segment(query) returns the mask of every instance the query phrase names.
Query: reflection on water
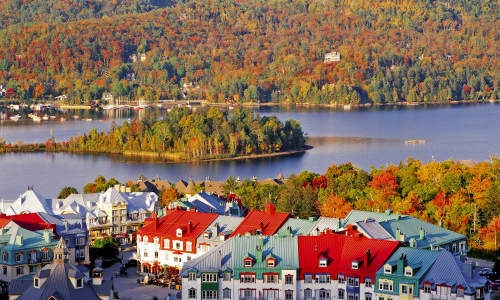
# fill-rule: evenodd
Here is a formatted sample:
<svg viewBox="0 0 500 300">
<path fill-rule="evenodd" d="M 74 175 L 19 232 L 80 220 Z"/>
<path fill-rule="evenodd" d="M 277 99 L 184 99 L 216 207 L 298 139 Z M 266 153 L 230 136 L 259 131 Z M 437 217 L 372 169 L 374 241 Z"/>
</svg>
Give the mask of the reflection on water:
<svg viewBox="0 0 500 300">
<path fill-rule="evenodd" d="M 290 109 L 267 107 L 259 109 L 262 115 L 275 114 L 282 120 L 293 118 L 299 120 L 309 137 L 308 141 L 314 148 L 301 155 L 289 157 L 234 161 L 221 161 L 186 163 L 162 163 L 112 156 L 54 153 L 50 154 L 42 153 L 0 155 L 0 198 L 11 199 L 32 185 L 45 195 L 55 197 L 64 186 L 74 186 L 81 191 L 82 186 L 97 176 L 114 177 L 121 181 L 136 179 L 141 173 L 150 178 L 158 177 L 174 181 L 183 178 L 203 179 L 207 176 L 220 180 L 230 175 L 248 178 L 255 176 L 260 179 L 277 176 L 281 171 L 285 176 L 305 169 L 321 173 L 331 164 L 349 161 L 365 169 L 390 163 L 398 163 L 412 157 L 426 161 L 433 159 L 444 160 L 449 158 L 480 161 L 488 159 L 490 154 L 499 154 L 500 144 L 500 104 L 479 105 L 455 105 L 448 107 L 436 106 L 429 110 L 418 107 L 403 107 L 396 110 L 385 108 L 375 110 L 371 108 L 354 109 L 349 112 L 336 111 L 329 108 L 304 108 Z M 97 120 L 88 122 L 71 120 L 61 123 L 26 124 L 15 126 L 0 126 L 0 135 L 9 141 L 46 141 L 52 127 L 57 140 L 62 140 L 78 134 L 82 134 L 95 127 L 107 131 L 111 125 L 111 119 L 104 122 Z M 404 140 L 425 138 L 426 144 L 405 144 Z M 142 117 L 160 117 L 157 112 L 144 110 Z M 118 123 L 134 116 L 110 115 Z"/>
</svg>

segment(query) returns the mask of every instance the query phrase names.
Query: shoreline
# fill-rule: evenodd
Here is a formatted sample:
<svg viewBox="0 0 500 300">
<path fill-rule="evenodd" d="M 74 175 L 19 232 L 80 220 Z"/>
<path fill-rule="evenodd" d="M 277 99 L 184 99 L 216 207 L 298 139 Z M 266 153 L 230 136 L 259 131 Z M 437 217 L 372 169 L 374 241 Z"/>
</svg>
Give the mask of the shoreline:
<svg viewBox="0 0 500 300">
<path fill-rule="evenodd" d="M 0 152 L 0 155 L 4 154 L 43 153 L 63 153 L 68 154 L 91 155 L 108 156 L 122 158 L 141 158 L 150 159 L 149 161 L 157 163 L 169 163 L 173 164 L 182 163 L 197 163 L 201 162 L 224 161 L 237 160 L 258 159 L 267 158 L 286 157 L 304 153 L 308 150 L 312 149 L 313 147 L 309 145 L 304 145 L 302 148 L 284 151 L 270 153 L 243 155 L 229 157 L 209 158 L 185 159 L 174 153 L 141 152 L 132 151 L 116 152 L 77 151 L 64 151 L 60 150 L 52 151 L 48 151 L 44 149 L 34 149 L 31 151 L 10 151 Z M 46 146 L 42 144 L 23 144 L 26 146 L 38 145 L 44 147 Z"/>
</svg>

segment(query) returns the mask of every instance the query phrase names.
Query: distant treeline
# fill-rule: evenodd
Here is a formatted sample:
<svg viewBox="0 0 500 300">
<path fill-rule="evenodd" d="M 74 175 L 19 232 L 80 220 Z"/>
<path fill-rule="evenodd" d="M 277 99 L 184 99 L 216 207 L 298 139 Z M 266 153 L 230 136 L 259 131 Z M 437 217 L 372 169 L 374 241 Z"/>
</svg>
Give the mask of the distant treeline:
<svg viewBox="0 0 500 300">
<path fill-rule="evenodd" d="M 0 142 L 0 152 L 23 152 L 40 151 L 98 153 L 128 153 L 138 155 L 170 154 L 169 158 L 178 159 L 207 159 L 261 154 L 300 149 L 304 146 L 305 140 L 300 123 L 293 120 L 288 120 L 283 123 L 274 116 L 268 117 L 262 117 L 250 110 L 237 108 L 233 111 L 227 112 L 214 107 L 193 111 L 187 108 L 174 108 L 160 120 L 150 120 L 126 122 L 117 127 L 113 125 L 109 132 L 98 132 L 95 128 L 83 136 L 73 137 L 64 142 L 57 142 L 50 138 L 45 144 L 25 145 L 21 143 L 13 145 Z"/>
<path fill-rule="evenodd" d="M 293 103 L 320 103 L 343 104 L 417 102 L 443 102 L 451 100 L 483 100 L 500 98 L 500 67 L 498 51 L 500 20 L 499 1 L 423 0 L 408 1 L 378 0 L 288 1 L 284 0 L 217 1 L 99 0 L 90 1 L 46 0 L 21 1 L 0 1 L 0 66 L 0 84 L 14 89 L 20 99 L 44 99 L 66 94 L 69 100 L 75 102 L 101 98 L 104 92 L 133 99 L 143 98 L 150 102 L 160 99 L 207 99 L 214 102 L 233 100 L 237 102 L 258 101 Z M 340 62 L 324 63 L 325 55 L 330 52 L 339 52 Z"/>
</svg>

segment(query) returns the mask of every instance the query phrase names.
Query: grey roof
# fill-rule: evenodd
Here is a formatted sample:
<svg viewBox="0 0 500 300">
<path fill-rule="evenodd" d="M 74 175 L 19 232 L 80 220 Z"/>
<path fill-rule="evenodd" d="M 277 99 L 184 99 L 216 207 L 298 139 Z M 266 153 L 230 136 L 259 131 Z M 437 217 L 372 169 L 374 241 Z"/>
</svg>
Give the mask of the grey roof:
<svg viewBox="0 0 500 300">
<path fill-rule="evenodd" d="M 394 238 L 385 230 L 383 226 L 380 225 L 380 223 L 373 219 L 370 218 L 363 221 L 359 221 L 355 223 L 357 226 L 359 231 L 363 233 L 369 237 L 373 239 L 386 240 L 394 240 Z"/>
<path fill-rule="evenodd" d="M 486 278 L 479 275 L 477 271 L 473 269 L 473 266 L 460 261 L 447 250 L 442 250 L 440 254 L 431 268 L 421 282 L 421 288 L 425 282 L 430 282 L 434 288 L 436 284 L 445 284 L 452 287 L 452 291 L 455 291 L 456 287 L 460 285 L 465 288 L 465 294 L 474 294 L 476 288 L 484 287 L 486 284 Z"/>
<path fill-rule="evenodd" d="M 92 285 L 93 288 L 97 295 L 101 296 L 104 295 L 110 295 L 110 292 L 112 288 L 112 284 L 113 284 L 112 280 L 103 280 L 101 284 L 102 285 Z"/>
<path fill-rule="evenodd" d="M 320 231 L 318 232 L 323 232 L 327 229 L 333 230 L 337 230 L 340 228 L 339 226 L 341 222 L 340 219 L 327 217 L 320 217 L 313 228 L 311 229 L 310 234 L 315 235 L 318 230 Z"/>
<path fill-rule="evenodd" d="M 197 272 L 210 271 L 218 271 L 233 270 L 233 257 L 234 243 L 235 239 L 233 238 L 228 240 L 219 246 L 210 250 L 206 253 L 188 262 L 184 263 L 181 273 L 181 276 L 186 277 L 189 271 L 196 270 Z"/>
<path fill-rule="evenodd" d="M 211 232 L 213 236 L 217 237 L 216 236 L 221 233 L 224 233 L 226 236 L 231 234 L 238 226 L 243 220 L 245 218 L 241 217 L 229 216 L 220 215 L 208 226 L 207 230 Z M 217 224 L 219 228 L 217 231 Z"/>
<path fill-rule="evenodd" d="M 26 290 L 33 284 L 33 280 L 31 279 L 17 279 L 19 280 L 14 280 L 9 283 L 8 286 L 8 294 L 11 295 L 20 295 Z"/>
<path fill-rule="evenodd" d="M 281 227 L 278 231 L 277 234 L 281 236 L 290 235 L 296 236 L 301 235 L 309 235 L 315 226 L 318 222 L 318 220 L 314 218 L 306 219 L 293 218 L 289 218 Z"/>
</svg>

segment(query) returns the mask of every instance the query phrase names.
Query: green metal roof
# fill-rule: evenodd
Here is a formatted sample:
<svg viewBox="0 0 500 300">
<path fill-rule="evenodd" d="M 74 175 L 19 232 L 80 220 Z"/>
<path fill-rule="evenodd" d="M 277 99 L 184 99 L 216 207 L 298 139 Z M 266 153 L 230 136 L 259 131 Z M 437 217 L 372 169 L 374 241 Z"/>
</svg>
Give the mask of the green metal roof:
<svg viewBox="0 0 500 300">
<path fill-rule="evenodd" d="M 352 210 L 344 220 L 343 225 L 354 224 L 357 222 L 364 221 L 368 219 L 372 219 L 380 223 L 381 226 L 393 237 L 399 241 L 397 232 L 398 228 L 405 237 L 405 242 L 409 242 L 412 238 L 416 243 L 415 248 L 430 248 L 433 246 L 439 246 L 458 241 L 466 240 L 465 236 L 455 232 L 446 229 L 418 219 L 414 217 L 405 215 L 393 214 L 390 210 L 383 213 Z M 420 228 L 423 228 L 425 233 L 424 238 L 420 240 Z"/>
<path fill-rule="evenodd" d="M 257 278 L 262 278 L 262 273 L 271 272 L 281 273 L 281 270 L 285 269 L 290 270 L 299 268 L 298 245 L 298 241 L 296 236 L 292 237 L 279 237 L 278 235 L 268 236 L 247 236 L 237 236 L 233 237 L 234 241 L 234 252 L 233 262 L 235 274 L 235 278 L 239 278 L 240 272 L 249 272 L 256 273 Z M 276 258 L 276 265 L 273 269 L 266 266 L 266 260 L 271 257 Z M 243 260 L 250 256 L 253 260 L 253 267 L 243 267 Z M 261 246 L 262 252 L 260 261 L 257 246 Z"/>
<path fill-rule="evenodd" d="M 43 234 L 44 230 L 37 231 L 33 231 L 27 230 L 21 227 L 15 223 L 11 221 L 5 228 L 3 228 L 7 230 L 0 235 L 0 239 L 2 243 L 7 243 L 0 249 L 3 251 L 21 250 L 44 247 L 52 247 L 56 245 L 57 241 L 53 240 L 53 233 L 48 231 L 49 237 L 49 241 L 46 241 Z M 16 244 L 16 236 L 22 236 L 22 241 L 21 245 Z"/>
<path fill-rule="evenodd" d="M 282 226 L 277 233 L 280 236 L 289 236 L 308 235 L 311 231 L 317 222 L 317 219 L 307 219 L 289 218 Z"/>
<path fill-rule="evenodd" d="M 401 247 L 389 258 L 385 264 L 389 264 L 396 267 L 395 268 L 391 276 L 397 276 L 406 277 L 404 274 L 404 269 L 398 269 L 397 264 L 402 255 L 406 255 L 406 262 L 403 267 L 411 266 L 414 270 L 411 278 L 420 280 L 426 273 L 430 268 L 433 264 L 439 255 L 440 251 L 413 248 L 405 247 Z M 377 275 L 389 275 L 384 273 L 384 265 L 377 271 Z"/>
</svg>

